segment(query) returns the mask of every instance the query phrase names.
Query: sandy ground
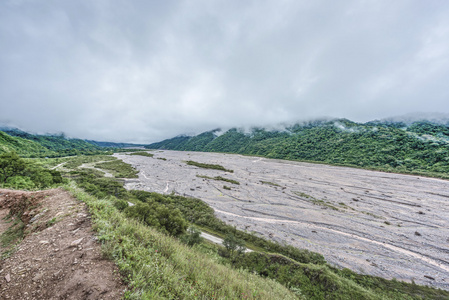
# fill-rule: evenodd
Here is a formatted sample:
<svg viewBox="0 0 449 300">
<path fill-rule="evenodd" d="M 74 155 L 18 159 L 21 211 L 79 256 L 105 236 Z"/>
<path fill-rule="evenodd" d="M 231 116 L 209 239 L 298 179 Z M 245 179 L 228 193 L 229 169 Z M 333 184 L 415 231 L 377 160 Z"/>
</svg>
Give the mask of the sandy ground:
<svg viewBox="0 0 449 300">
<path fill-rule="evenodd" d="M 100 246 L 91 228 L 90 217 L 84 204 L 76 200 L 67 192 L 61 189 L 43 191 L 39 192 L 25 192 L 0 189 L 0 217 L 7 215 L 10 209 L 18 208 L 18 203 L 27 203 L 22 219 L 26 226 L 27 235 L 10 257 L 0 261 L 0 299 L 98 299 L 121 299 L 126 286 L 122 283 L 116 266 L 110 261 L 103 259 Z M 0 222 L 0 234 L 13 224 L 2 218 Z"/>
<path fill-rule="evenodd" d="M 251 231 L 280 242 L 284 242 L 299 248 L 304 248 L 323 254 L 330 263 L 336 266 L 349 268 L 360 273 L 415 282 L 449 290 L 449 181 L 406 175 L 386 173 L 341 167 L 275 160 L 227 154 L 167 151 L 153 151 L 154 158 L 121 154 L 114 155 L 140 170 L 139 179 L 127 180 L 126 188 L 137 189 L 162 193 L 175 193 L 202 199 L 214 208 L 219 218 L 244 230 Z M 186 165 L 187 160 L 223 165 L 226 169 L 233 169 L 232 173 Z M 222 181 L 200 178 L 196 175 L 213 177 L 220 176 L 238 181 L 240 185 Z M 227 190 L 224 186 L 232 188 Z"/>
</svg>

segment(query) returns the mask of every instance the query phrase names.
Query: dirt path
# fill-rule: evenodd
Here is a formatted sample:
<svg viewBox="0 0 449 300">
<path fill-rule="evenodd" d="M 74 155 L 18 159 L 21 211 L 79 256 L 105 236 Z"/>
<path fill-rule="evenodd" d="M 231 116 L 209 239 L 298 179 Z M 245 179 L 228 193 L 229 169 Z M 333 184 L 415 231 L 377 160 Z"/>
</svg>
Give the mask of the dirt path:
<svg viewBox="0 0 449 300">
<path fill-rule="evenodd" d="M 67 192 L 61 189 L 36 192 L 25 192 L 0 189 L 0 215 L 4 215 L 7 211 L 18 208 L 18 203 L 24 203 L 24 199 L 32 205 L 27 207 L 21 219 L 27 224 L 26 229 L 27 235 L 10 257 L 0 261 L 0 299 L 120 299 L 126 287 L 118 276 L 118 271 L 115 265 L 111 262 L 102 258 L 101 250 L 96 238 L 92 231 L 90 217 L 84 204 L 76 200 Z M 7 228 L 0 225 L 0 230 Z"/>
<path fill-rule="evenodd" d="M 323 254 L 328 262 L 338 267 L 351 269 L 360 273 L 424 284 L 449 290 L 449 181 L 423 177 L 371 171 L 366 170 L 227 154 L 192 152 L 160 151 L 152 158 L 115 154 L 115 156 L 136 167 L 140 172 L 139 179 L 128 180 L 125 186 L 129 189 L 139 189 L 162 193 L 175 193 L 202 199 L 212 207 L 220 219 L 243 230 L 251 231 L 282 243 L 287 243 L 299 248 L 304 248 Z M 232 173 L 186 165 L 188 160 L 220 165 L 235 171 Z M 237 181 L 239 185 L 203 178 L 197 176 L 215 177 L 220 176 Z"/>
</svg>

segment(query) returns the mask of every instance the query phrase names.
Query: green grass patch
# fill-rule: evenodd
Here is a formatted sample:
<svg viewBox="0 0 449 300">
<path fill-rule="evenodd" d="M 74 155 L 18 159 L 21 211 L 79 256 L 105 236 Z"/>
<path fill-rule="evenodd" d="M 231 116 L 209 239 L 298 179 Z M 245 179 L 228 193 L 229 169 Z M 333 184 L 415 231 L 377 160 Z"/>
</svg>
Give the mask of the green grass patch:
<svg viewBox="0 0 449 300">
<path fill-rule="evenodd" d="M 192 161 L 190 160 L 185 162 L 187 163 L 185 164 L 207 169 L 213 169 L 228 172 L 233 173 L 233 170 L 227 169 L 224 167 L 220 165 L 216 164 L 208 164 Z"/>
<path fill-rule="evenodd" d="M 334 206 L 329 202 L 321 199 L 318 199 L 312 196 L 302 192 L 294 191 L 293 192 L 293 193 L 302 198 L 304 198 L 311 201 L 313 204 L 334 210 L 339 211 L 339 208 L 338 208 Z M 346 206 L 343 202 L 342 204 L 346 207 Z"/>
<path fill-rule="evenodd" d="M 4 259 L 10 256 L 15 250 L 16 245 L 18 244 L 23 240 L 24 236 L 25 225 L 19 217 L 14 217 L 14 220 L 11 226 L 4 232 L 0 236 L 1 254 L 1 258 Z"/>
<path fill-rule="evenodd" d="M 272 182 L 266 181 L 259 181 L 263 184 L 272 185 L 273 186 L 280 187 L 280 185 Z"/>
<path fill-rule="evenodd" d="M 113 160 L 115 161 L 110 161 L 96 164 L 95 167 L 101 169 L 107 170 L 114 174 L 115 178 L 138 178 L 137 173 L 138 175 L 138 171 L 128 164 L 120 160 Z"/>
<path fill-rule="evenodd" d="M 203 175 L 196 175 L 196 177 L 207 179 L 215 180 L 219 181 L 223 181 L 238 185 L 240 185 L 240 183 L 238 181 L 226 178 L 219 176 L 211 177 Z"/>
<path fill-rule="evenodd" d="M 127 155 L 135 155 L 148 157 L 152 157 L 155 155 L 147 152 L 134 152 Z"/>
<path fill-rule="evenodd" d="M 75 169 L 84 164 L 89 163 L 93 163 L 103 161 L 113 161 L 118 159 L 114 157 L 109 155 L 93 155 L 91 156 L 79 156 L 68 158 L 66 158 L 67 162 L 64 164 L 64 168 L 69 169 Z"/>
</svg>

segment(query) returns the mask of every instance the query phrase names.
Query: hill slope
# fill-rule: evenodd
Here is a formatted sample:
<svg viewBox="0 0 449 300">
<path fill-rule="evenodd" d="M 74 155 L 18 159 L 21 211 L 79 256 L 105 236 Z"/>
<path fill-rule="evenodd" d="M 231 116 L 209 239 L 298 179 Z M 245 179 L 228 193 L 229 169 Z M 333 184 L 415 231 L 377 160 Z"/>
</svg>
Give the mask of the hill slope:
<svg viewBox="0 0 449 300">
<path fill-rule="evenodd" d="M 12 128 L 3 128 L 4 131 L 0 131 L 0 153 L 5 152 L 14 151 L 24 157 L 50 157 L 69 156 L 83 154 L 97 154 L 104 153 L 105 149 L 99 146 L 80 139 L 71 139 L 66 137 L 62 134 L 58 135 L 43 135 L 33 134 Z"/>
<path fill-rule="evenodd" d="M 272 158 L 321 162 L 325 163 L 408 173 L 424 174 L 446 178 L 449 171 L 449 124 L 438 124 L 427 121 L 418 121 L 410 123 L 374 121 L 362 124 L 343 119 L 332 120 L 308 122 L 287 127 L 282 130 L 269 130 L 262 128 L 252 128 L 248 133 L 241 129 L 233 128 L 220 135 L 217 134 L 217 130 L 207 132 L 191 137 L 177 137 L 147 146 L 146 148 L 191 151 L 222 152 L 255 155 Z"/>
<path fill-rule="evenodd" d="M 49 150 L 36 142 L 13 136 L 11 136 L 1 131 L 0 132 L 0 153 L 9 152 L 13 151 L 23 156 L 26 156 L 31 153 L 42 154 L 49 153 Z"/>
</svg>

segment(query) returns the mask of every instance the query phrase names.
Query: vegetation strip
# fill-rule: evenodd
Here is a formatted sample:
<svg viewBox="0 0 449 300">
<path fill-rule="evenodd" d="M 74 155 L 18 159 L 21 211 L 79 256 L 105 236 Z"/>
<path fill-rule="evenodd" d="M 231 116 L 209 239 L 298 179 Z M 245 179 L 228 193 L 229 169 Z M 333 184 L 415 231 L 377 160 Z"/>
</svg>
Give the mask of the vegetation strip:
<svg viewBox="0 0 449 300">
<path fill-rule="evenodd" d="M 238 185 L 240 185 L 240 183 L 238 181 L 226 178 L 219 176 L 211 177 L 203 175 L 195 175 L 199 178 L 210 179 L 212 180 L 223 181 Z"/>
<path fill-rule="evenodd" d="M 141 156 L 152 157 L 155 155 L 147 152 L 134 152 L 127 155 L 132 155 L 136 156 L 134 155 Z"/>
<path fill-rule="evenodd" d="M 220 165 L 216 164 L 207 164 L 193 161 L 190 160 L 185 162 L 187 165 L 191 165 L 202 168 L 209 169 L 221 170 L 222 171 L 233 173 L 233 170 L 227 169 Z"/>
</svg>

